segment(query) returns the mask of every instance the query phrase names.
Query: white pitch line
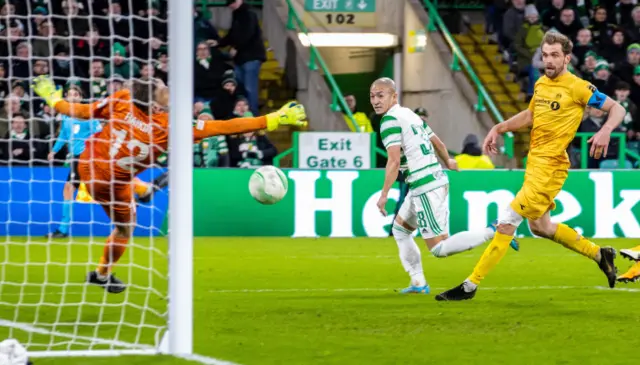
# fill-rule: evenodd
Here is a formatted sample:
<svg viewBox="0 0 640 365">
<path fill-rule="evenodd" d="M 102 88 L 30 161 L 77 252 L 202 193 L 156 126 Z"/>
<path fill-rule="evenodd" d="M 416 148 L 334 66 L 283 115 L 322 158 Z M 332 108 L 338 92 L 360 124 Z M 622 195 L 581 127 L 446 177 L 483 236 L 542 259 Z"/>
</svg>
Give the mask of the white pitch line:
<svg viewBox="0 0 640 365">
<path fill-rule="evenodd" d="M 271 289 L 233 289 L 209 290 L 208 293 L 273 293 L 306 292 L 371 292 L 394 291 L 398 288 L 285 288 L 279 289 L 273 288 Z M 640 292 L 640 288 L 619 288 L 611 289 L 607 287 L 597 286 L 523 286 L 519 287 L 480 287 L 480 290 L 487 291 L 493 291 L 548 290 L 592 289 L 601 290 L 623 291 L 630 292 Z M 441 287 L 432 287 L 431 290 L 446 290 L 451 288 Z"/>
<path fill-rule="evenodd" d="M 307 292 L 380 292 L 397 290 L 400 288 L 265 288 L 263 289 L 230 289 L 208 290 L 207 293 L 284 293 Z M 493 291 L 556 290 L 588 289 L 601 290 L 607 290 L 631 292 L 640 292 L 640 288 L 631 288 L 619 287 L 612 289 L 602 286 L 521 286 L 519 287 L 480 287 L 480 290 Z M 32 297 L 40 297 L 44 294 L 39 293 L 4 293 L 0 294 L 0 299 L 4 296 L 19 297 L 17 296 Z M 43 295 L 79 295 L 83 292 L 47 292 Z M 446 290 L 451 288 L 443 287 L 431 287 L 431 290 Z"/>
<path fill-rule="evenodd" d="M 69 334 L 57 331 L 53 331 L 43 328 L 24 323 L 16 322 L 0 319 L 0 327 L 6 327 L 20 330 L 31 333 L 35 333 L 45 335 L 50 335 L 76 340 L 81 340 L 96 344 L 115 346 L 133 349 L 153 349 L 153 347 L 148 345 L 134 344 L 126 342 L 114 340 L 108 340 L 85 336 Z"/>
</svg>

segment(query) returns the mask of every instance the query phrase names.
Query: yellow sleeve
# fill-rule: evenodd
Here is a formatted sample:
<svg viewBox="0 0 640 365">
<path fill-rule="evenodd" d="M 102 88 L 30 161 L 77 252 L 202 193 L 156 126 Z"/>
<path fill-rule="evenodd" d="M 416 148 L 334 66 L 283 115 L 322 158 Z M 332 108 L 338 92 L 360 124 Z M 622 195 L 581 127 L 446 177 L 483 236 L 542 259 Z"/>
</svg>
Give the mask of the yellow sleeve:
<svg viewBox="0 0 640 365">
<path fill-rule="evenodd" d="M 584 106 L 590 105 L 590 101 L 593 104 L 592 96 L 596 93 L 599 94 L 599 93 L 596 87 L 590 83 L 584 80 L 577 78 L 572 89 L 573 95 L 573 100 L 578 104 Z M 597 106 L 596 104 L 591 106 Z"/>
<path fill-rule="evenodd" d="M 538 88 L 539 87 L 537 81 L 536 84 L 534 86 L 534 97 L 532 97 L 528 106 L 528 110 L 532 113 L 534 112 L 535 105 L 534 100 L 535 102 L 535 92 Z"/>
<path fill-rule="evenodd" d="M 349 117 L 347 114 L 343 114 L 345 121 L 347 125 L 352 132 L 356 132 L 356 131 L 353 126 Z M 355 121 L 355 116 L 354 119 Z M 356 123 L 357 125 L 357 120 Z"/>
</svg>

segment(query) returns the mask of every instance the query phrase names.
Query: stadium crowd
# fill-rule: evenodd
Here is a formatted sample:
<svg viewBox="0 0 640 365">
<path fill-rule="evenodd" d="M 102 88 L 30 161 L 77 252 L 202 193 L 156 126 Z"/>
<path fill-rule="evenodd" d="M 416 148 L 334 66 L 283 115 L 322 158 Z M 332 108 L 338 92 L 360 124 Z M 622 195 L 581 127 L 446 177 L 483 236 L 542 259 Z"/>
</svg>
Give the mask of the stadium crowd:
<svg viewBox="0 0 640 365">
<path fill-rule="evenodd" d="M 615 131 L 626 134 L 627 148 L 640 153 L 640 116 L 638 108 L 640 104 L 640 6 L 633 0 L 608 1 L 604 2 L 567 0 L 541 0 L 529 3 L 524 0 L 496 0 L 487 12 L 487 28 L 503 52 L 503 57 L 520 81 L 524 91 L 530 99 L 533 93 L 533 86 L 542 73 L 544 66 L 541 59 L 540 43 L 545 31 L 554 30 L 569 36 L 574 43 L 570 71 L 590 82 L 601 91 L 622 104 L 627 109 L 627 115 L 622 125 Z M 579 132 L 597 132 L 607 117 L 597 110 L 588 110 L 580 127 Z M 570 150 L 574 167 L 579 166 L 576 155 L 581 143 L 576 138 Z M 618 153 L 618 139 L 613 138 L 608 158 L 615 159 Z M 599 163 L 595 160 L 588 160 L 588 168 L 597 168 Z"/>
<path fill-rule="evenodd" d="M 167 83 L 168 62 L 167 45 L 167 3 L 160 0 L 70 0 L 59 1 L 37 0 L 0 0 L 0 165 L 62 165 L 67 160 L 69 151 L 66 146 L 54 153 L 52 162 L 47 158 L 60 132 L 62 116 L 58 115 L 33 93 L 30 86 L 31 80 L 38 75 L 50 75 L 60 88 L 79 91 L 84 101 L 95 101 L 123 88 L 134 78 L 150 80 L 155 78 Z M 258 89 L 260 66 L 267 58 L 257 15 L 241 0 L 227 0 L 226 4 L 231 10 L 232 26 L 223 38 L 209 19 L 209 8 L 194 6 L 194 118 L 205 117 L 222 120 L 258 114 Z M 269 164 L 277 152 L 264 133 L 211 138 L 194 145 L 194 166 L 199 167 L 246 167 Z"/>
</svg>

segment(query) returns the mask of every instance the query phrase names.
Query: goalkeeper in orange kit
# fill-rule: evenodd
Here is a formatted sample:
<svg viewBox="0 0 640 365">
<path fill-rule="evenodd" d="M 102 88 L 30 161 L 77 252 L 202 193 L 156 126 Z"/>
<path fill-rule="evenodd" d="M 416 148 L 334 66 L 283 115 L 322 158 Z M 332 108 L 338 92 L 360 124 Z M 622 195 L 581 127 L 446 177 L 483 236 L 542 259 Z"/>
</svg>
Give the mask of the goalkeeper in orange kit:
<svg viewBox="0 0 640 365">
<path fill-rule="evenodd" d="M 88 283 L 101 286 L 111 293 L 119 293 L 125 290 L 125 284 L 113 275 L 112 268 L 124 253 L 135 226 L 135 209 L 133 181 L 138 174 L 148 168 L 153 161 L 167 150 L 169 134 L 169 118 L 167 110 L 169 105 L 169 88 L 160 82 L 147 80 L 134 81 L 131 88 L 118 91 L 106 98 L 90 104 L 66 102 L 62 97 L 62 93 L 48 77 L 40 76 L 34 80 L 33 90 L 58 112 L 79 119 L 102 119 L 108 121 L 102 130 L 88 139 L 78 165 L 80 180 L 85 183 L 90 194 L 97 203 L 101 204 L 114 223 L 115 229 L 108 238 L 96 270 L 89 272 L 86 279 Z M 226 134 L 237 134 L 264 129 L 275 130 L 281 125 L 305 126 L 306 115 L 302 104 L 288 103 L 277 112 L 254 118 L 238 118 L 225 121 L 199 120 L 194 123 L 193 132 L 195 141 L 212 136 Z"/>
</svg>

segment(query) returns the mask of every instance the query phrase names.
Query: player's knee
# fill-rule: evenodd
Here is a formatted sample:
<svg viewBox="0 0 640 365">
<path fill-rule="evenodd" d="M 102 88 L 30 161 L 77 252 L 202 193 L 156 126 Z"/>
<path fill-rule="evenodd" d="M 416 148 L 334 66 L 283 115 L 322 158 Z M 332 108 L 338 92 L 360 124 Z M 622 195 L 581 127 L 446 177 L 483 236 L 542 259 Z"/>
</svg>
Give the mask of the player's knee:
<svg viewBox="0 0 640 365">
<path fill-rule="evenodd" d="M 403 227 L 396 222 L 392 225 L 392 235 L 397 239 L 401 239 L 412 236 L 409 230 Z"/>
<path fill-rule="evenodd" d="M 497 232 L 498 232 L 504 235 L 514 235 L 517 228 L 517 227 L 511 224 L 505 223 L 501 223 L 503 224 L 498 224 L 497 228 Z"/>
<path fill-rule="evenodd" d="M 552 226 L 553 226 L 550 222 L 536 221 L 530 221 L 529 224 L 532 233 L 537 236 L 547 238 L 552 238 L 555 232 L 552 231 Z"/>
</svg>

